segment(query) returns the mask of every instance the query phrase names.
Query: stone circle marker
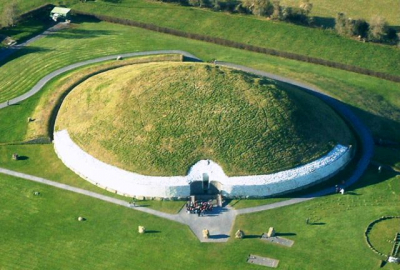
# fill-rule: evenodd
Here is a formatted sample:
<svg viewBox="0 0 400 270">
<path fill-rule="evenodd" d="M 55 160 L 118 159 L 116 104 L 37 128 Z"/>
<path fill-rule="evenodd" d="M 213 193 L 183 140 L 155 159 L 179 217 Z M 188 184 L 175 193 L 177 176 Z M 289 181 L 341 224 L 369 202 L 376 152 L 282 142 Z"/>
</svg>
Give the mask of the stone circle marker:
<svg viewBox="0 0 400 270">
<path fill-rule="evenodd" d="M 12 156 L 13 161 L 14 160 L 18 160 L 19 159 L 19 155 L 16 153 L 15 152 Z"/>
<path fill-rule="evenodd" d="M 202 233 L 204 238 L 207 239 L 209 238 L 210 234 L 209 235 L 209 230 L 205 229 L 202 231 Z"/>
<path fill-rule="evenodd" d="M 138 231 L 140 234 L 144 234 L 146 232 L 146 228 L 143 226 L 138 226 Z"/>
<path fill-rule="evenodd" d="M 86 219 L 83 217 L 79 216 L 78 219 L 78 221 L 84 221 Z"/>
<path fill-rule="evenodd" d="M 235 238 L 238 239 L 243 239 L 244 237 L 244 232 L 243 231 L 239 229 L 235 234 Z"/>
<path fill-rule="evenodd" d="M 269 237 L 274 237 L 275 235 L 275 231 L 273 227 L 270 227 L 268 232 L 267 235 Z"/>
<path fill-rule="evenodd" d="M 275 268 L 278 266 L 279 262 L 279 260 L 274 259 L 266 257 L 262 257 L 257 255 L 254 255 L 250 254 L 247 261 L 248 263 L 255 264 L 268 267 Z"/>
</svg>

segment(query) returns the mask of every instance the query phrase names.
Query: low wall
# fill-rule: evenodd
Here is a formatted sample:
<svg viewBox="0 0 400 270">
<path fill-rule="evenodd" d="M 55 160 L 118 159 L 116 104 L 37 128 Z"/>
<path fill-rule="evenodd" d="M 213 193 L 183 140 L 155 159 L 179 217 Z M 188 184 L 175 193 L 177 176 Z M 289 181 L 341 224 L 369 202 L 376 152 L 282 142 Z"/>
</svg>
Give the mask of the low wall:
<svg viewBox="0 0 400 270">
<path fill-rule="evenodd" d="M 209 181 L 220 181 L 222 194 L 227 197 L 249 196 L 254 197 L 261 197 L 270 196 L 302 188 L 317 183 L 341 170 L 351 159 L 351 148 L 340 145 L 335 146 L 328 154 L 314 161 L 302 166 L 272 174 L 234 177 L 228 177 L 217 163 L 210 160 L 202 160 L 193 165 L 186 176 L 159 177 L 142 175 L 124 170 L 105 163 L 88 154 L 72 141 L 66 129 L 54 133 L 54 145 L 56 153 L 66 166 L 88 181 L 100 187 L 122 195 L 134 197 L 142 196 L 147 197 L 178 198 L 183 198 L 190 195 L 190 184 L 194 181 L 202 181 L 204 173 L 208 175 Z"/>
</svg>

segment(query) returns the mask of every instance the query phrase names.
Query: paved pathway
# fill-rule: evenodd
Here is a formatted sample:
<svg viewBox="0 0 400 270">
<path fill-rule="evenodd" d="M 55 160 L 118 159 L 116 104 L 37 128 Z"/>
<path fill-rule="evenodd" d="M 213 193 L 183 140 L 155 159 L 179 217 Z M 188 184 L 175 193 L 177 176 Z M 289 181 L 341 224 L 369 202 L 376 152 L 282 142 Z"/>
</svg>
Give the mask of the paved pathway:
<svg viewBox="0 0 400 270">
<path fill-rule="evenodd" d="M 176 215 L 168 214 L 151 209 L 142 207 L 135 207 L 134 209 L 184 224 L 189 225 L 193 232 L 201 241 L 208 242 L 220 242 L 227 241 L 236 216 L 237 215 L 258 212 L 294 204 L 313 199 L 320 196 L 335 192 L 333 187 L 298 198 L 296 198 L 272 204 L 237 210 L 231 209 L 229 206 L 221 209 L 217 209 L 211 215 L 204 217 L 186 214 L 184 210 Z M 362 155 L 352 175 L 346 182 L 346 187 L 356 182 L 366 170 L 373 153 L 373 140 L 369 131 L 363 124 L 346 105 L 313 87 L 293 80 L 269 73 L 230 63 L 217 61 L 215 64 L 238 69 L 256 74 L 301 87 L 306 91 L 320 98 L 330 105 L 342 115 L 353 127 L 361 142 Z M 33 176 L 0 168 L 0 173 L 6 174 L 45 184 L 82 194 L 123 206 L 132 208 L 127 202 L 85 190 Z M 114 59 L 120 55 L 112 55 L 98 58 L 77 63 L 64 67 L 49 74 L 43 78 L 30 90 L 26 93 L 10 101 L 11 104 L 24 100 L 28 98 L 41 90 L 45 84 L 53 78 L 67 71 L 86 65 Z M 152 51 L 121 54 L 122 57 L 126 57 L 178 53 L 190 58 L 194 61 L 202 61 L 188 52 L 177 50 L 160 50 L 158 51 Z M 212 237 L 208 240 L 202 239 L 201 230 L 205 228 L 209 229 Z M 0 104 L 0 109 L 6 107 L 6 103 Z"/>
</svg>

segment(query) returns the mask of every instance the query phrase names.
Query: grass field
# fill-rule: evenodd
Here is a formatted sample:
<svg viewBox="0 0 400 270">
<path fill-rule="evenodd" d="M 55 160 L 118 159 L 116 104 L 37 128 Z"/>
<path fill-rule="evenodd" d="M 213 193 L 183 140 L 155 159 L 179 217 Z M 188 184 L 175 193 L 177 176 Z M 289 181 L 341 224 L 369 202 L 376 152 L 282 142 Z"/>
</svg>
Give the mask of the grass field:
<svg viewBox="0 0 400 270">
<path fill-rule="evenodd" d="M 362 18 L 369 21 L 372 16 L 376 15 L 383 16 L 391 26 L 400 26 L 400 16 L 398 15 L 400 10 L 400 2 L 396 0 L 376 1 L 378 0 L 358 0 L 354 1 L 340 0 L 335 1 L 323 0 L 312 0 L 313 8 L 310 16 L 315 16 L 326 19 L 333 18 L 340 12 L 346 13 L 347 16 L 354 19 Z M 299 1 L 295 0 L 282 0 L 281 5 L 295 6 L 299 6 Z"/>
<path fill-rule="evenodd" d="M 280 259 L 280 269 L 347 269 L 374 269 L 379 263 L 380 258 L 368 249 L 362 233 L 371 221 L 382 215 L 390 215 L 399 213 L 399 206 L 395 203 L 399 198 L 400 190 L 393 175 L 369 173 L 363 178 L 361 186 L 353 190 L 353 194 L 330 196 L 293 206 L 239 217 L 232 232 L 241 227 L 248 237 L 242 240 L 231 240 L 225 244 L 201 244 L 185 226 L 87 197 L 11 177 L 0 176 L 1 203 L 0 214 L 0 252 L 0 263 L 3 269 L 111 269 L 132 269 L 161 269 L 186 269 L 190 268 L 207 269 L 216 267 L 220 269 L 265 269 L 245 263 L 248 253 Z M 263 242 L 257 238 L 271 226 L 274 226 L 280 235 L 295 240 L 293 248 L 286 248 Z M 143 225 L 151 232 L 142 236 L 137 233 L 137 225 Z M 388 264 L 384 269 L 399 269 L 398 265 Z M 82 223 L 77 221 L 77 216 L 84 216 L 88 220 Z M 306 225 L 305 220 L 308 216 L 315 225 Z M 33 191 L 40 191 L 42 196 L 34 196 Z"/>
<path fill-rule="evenodd" d="M 1 167 L 41 177 L 50 180 L 63 183 L 109 196 L 128 201 L 132 201 L 132 198 L 120 196 L 104 190 L 84 180 L 66 167 L 56 155 L 52 144 L 48 144 L 44 145 L 16 145 L 0 146 L 0 167 Z M 149 201 L 138 202 L 139 205 L 144 205 L 151 208 L 169 213 L 177 213 L 181 208 L 184 203 L 177 201 Z M 14 161 L 11 157 L 13 153 L 17 153 L 24 158 L 22 160 Z M 1 174 L 0 178 L 4 177 Z"/>
<path fill-rule="evenodd" d="M 91 154 L 104 162 L 116 165 L 124 169 L 148 175 L 186 175 L 190 167 L 199 160 L 210 159 L 220 164 L 229 176 L 241 175 L 264 174 L 291 168 L 311 161 L 327 153 L 337 144 L 347 145 L 352 144 L 352 136 L 345 123 L 327 106 L 318 99 L 306 94 L 245 73 L 226 68 L 217 68 L 212 65 L 164 62 L 137 65 L 118 68 L 92 77 L 75 88 L 67 97 L 62 105 L 57 119 L 56 130 L 67 129 L 74 141 Z"/>
<path fill-rule="evenodd" d="M 179 5 L 141 0 L 125 0 L 120 3 L 98 2 L 79 3 L 71 7 L 75 9 L 144 22 L 158 25 L 188 32 L 223 38 L 249 44 L 291 52 L 362 67 L 392 74 L 400 75 L 400 68 L 397 63 L 400 58 L 400 48 L 384 46 L 378 44 L 364 43 L 342 37 L 329 30 L 316 29 L 280 22 L 270 21 L 253 16 L 233 15 L 213 11 L 206 9 L 184 7 Z"/>
</svg>

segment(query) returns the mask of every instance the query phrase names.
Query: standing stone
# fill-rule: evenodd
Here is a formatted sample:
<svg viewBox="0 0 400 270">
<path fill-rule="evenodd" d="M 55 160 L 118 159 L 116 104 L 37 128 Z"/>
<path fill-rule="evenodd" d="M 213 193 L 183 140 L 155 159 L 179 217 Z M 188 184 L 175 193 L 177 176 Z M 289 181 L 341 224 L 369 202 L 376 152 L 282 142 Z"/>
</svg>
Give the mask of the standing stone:
<svg viewBox="0 0 400 270">
<path fill-rule="evenodd" d="M 145 227 L 141 226 L 138 226 L 138 231 L 140 234 L 144 234 L 146 230 Z"/>
<path fill-rule="evenodd" d="M 270 227 L 268 232 L 267 235 L 269 237 L 274 237 L 275 235 L 275 231 L 273 227 Z"/>
<path fill-rule="evenodd" d="M 209 230 L 205 229 L 202 231 L 202 233 L 204 238 L 207 239 L 209 238 L 210 234 L 209 235 Z"/>
<path fill-rule="evenodd" d="M 243 231 L 239 229 L 235 234 L 235 238 L 239 239 L 243 239 L 244 237 L 244 232 Z"/>
<path fill-rule="evenodd" d="M 16 153 L 15 152 L 12 156 L 13 161 L 14 160 L 18 160 L 19 158 L 18 154 Z"/>
</svg>

